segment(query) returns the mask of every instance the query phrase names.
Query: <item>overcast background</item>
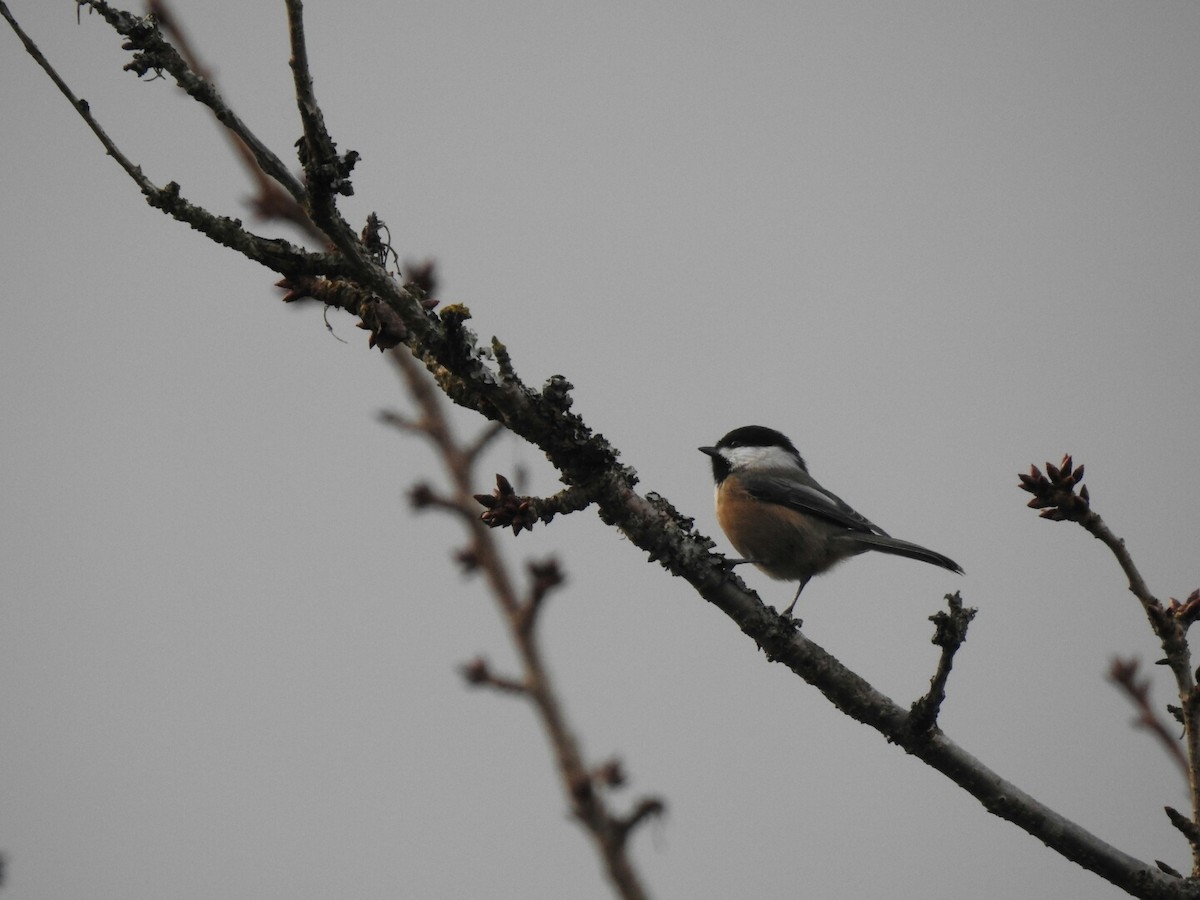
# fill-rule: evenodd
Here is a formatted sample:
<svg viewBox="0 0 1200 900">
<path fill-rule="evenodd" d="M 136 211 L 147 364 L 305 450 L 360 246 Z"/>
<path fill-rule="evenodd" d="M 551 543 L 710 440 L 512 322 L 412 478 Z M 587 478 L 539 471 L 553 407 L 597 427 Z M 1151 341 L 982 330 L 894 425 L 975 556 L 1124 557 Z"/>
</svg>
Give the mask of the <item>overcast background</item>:
<svg viewBox="0 0 1200 900">
<path fill-rule="evenodd" d="M 576 384 L 576 410 L 615 443 L 643 480 L 714 534 L 709 466 L 695 449 L 740 424 L 769 424 L 793 436 L 819 479 L 889 531 L 953 556 L 967 576 L 873 553 L 808 586 L 801 608 L 806 633 L 903 705 L 925 690 L 936 659 L 928 618 L 953 588 L 980 611 L 957 663 L 942 721 L 949 735 L 1012 781 L 1127 852 L 1187 870 L 1189 854 L 1161 807 L 1188 808 L 1183 781 L 1103 676 L 1116 653 L 1144 661 L 1160 705 L 1172 698 L 1149 628 L 1107 551 L 1076 527 L 1038 521 L 1015 473 L 1069 451 L 1085 463 L 1095 507 L 1126 541 L 1158 597 L 1185 597 L 1197 584 L 1200 219 L 1200 4 L 1190 2 L 658 4 L 308 2 L 306 10 L 316 90 L 339 146 L 363 154 L 344 211 L 355 224 L 378 211 L 403 258 L 437 258 L 444 302 L 467 303 L 480 336 L 500 335 L 531 385 L 559 372 Z M 151 210 L 6 28 L 0 39 L 0 190 L 4 211 L 0 418 L 0 837 L 10 898 L 610 897 L 589 844 L 568 818 L 538 724 L 519 701 L 465 688 L 455 667 L 481 652 L 503 670 L 511 658 L 489 596 L 451 562 L 462 533 L 449 518 L 411 513 L 404 491 L 439 471 L 421 443 L 378 424 L 379 409 L 407 407 L 393 372 L 347 315 L 281 306 L 273 275 Z M 766 660 L 734 625 L 587 512 L 504 543 L 513 562 L 555 554 L 570 576 L 543 619 L 549 660 L 590 757 L 621 756 L 632 780 L 622 799 L 661 794 L 669 815 L 637 835 L 634 856 L 654 897 L 1117 897 L 1121 892 L 1047 850 Z M 252 188 L 204 111 L 165 80 L 137 83 L 111 30 L 67 0 L 10 0 L 10 8 L 125 151 L 159 184 L 176 179 L 189 199 L 238 217 Z M 234 107 L 283 156 L 297 138 L 282 2 L 176 0 L 175 6 Z M 536 452 L 505 438 L 480 473 L 527 471 L 532 492 L 555 491 L 554 474 Z M 766 603 L 781 607 L 793 589 L 746 572 Z"/>
</svg>

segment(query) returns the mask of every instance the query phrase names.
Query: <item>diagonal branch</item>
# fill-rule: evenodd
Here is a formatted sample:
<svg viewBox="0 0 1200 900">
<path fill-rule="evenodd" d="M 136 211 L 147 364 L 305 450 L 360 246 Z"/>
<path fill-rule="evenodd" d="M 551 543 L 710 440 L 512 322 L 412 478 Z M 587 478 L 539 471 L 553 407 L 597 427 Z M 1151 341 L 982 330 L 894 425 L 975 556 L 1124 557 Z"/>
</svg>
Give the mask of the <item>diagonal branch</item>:
<svg viewBox="0 0 1200 900">
<path fill-rule="evenodd" d="M 354 150 L 339 158 L 333 140 L 326 129 L 322 112 L 315 98 L 312 77 L 309 67 L 304 29 L 302 0 L 284 0 L 287 11 L 292 56 L 290 60 L 298 108 L 303 128 L 300 157 L 305 171 L 307 210 L 317 226 L 344 252 L 357 242 L 353 231 L 337 209 L 336 196 L 353 194 L 348 177 L 359 156 Z"/>
<path fill-rule="evenodd" d="M 305 132 L 303 164 L 308 187 L 299 191 L 315 221 L 336 246 L 351 303 L 385 305 L 404 328 L 403 340 L 451 401 L 475 411 L 541 448 L 575 498 L 594 502 L 602 521 L 616 528 L 651 559 L 694 586 L 699 594 L 729 616 L 774 661 L 780 662 L 821 691 L 841 711 L 872 728 L 963 787 L 993 813 L 1010 820 L 1058 852 L 1132 894 L 1152 898 L 1196 897 L 1199 893 L 1192 882 L 1172 876 L 1115 849 L 1006 781 L 955 744 L 937 727 L 916 728 L 911 715 L 774 614 L 729 571 L 723 559 L 712 551 L 714 542 L 693 530 L 693 523 L 661 496 L 636 492 L 637 474 L 621 462 L 618 451 L 571 410 L 570 385 L 563 376 L 552 377 L 540 391 L 529 387 L 518 376 L 502 343 L 495 339 L 485 348 L 465 324 L 470 312 L 463 307 L 447 307 L 438 316 L 422 306 L 419 294 L 405 290 L 369 252 L 337 213 L 335 195 L 348 193 L 353 154 L 338 157 L 313 95 L 303 35 L 300 0 L 287 0 L 293 52 L 293 69 Z M 601 835 L 612 819 L 596 813 L 598 799 L 576 748 L 559 753 L 559 767 L 575 810 L 595 817 Z M 552 734 L 571 735 L 547 685 L 535 680 L 527 686 Z M 509 616 L 523 604 L 507 577 L 489 576 Z M 154 30 L 140 18 L 112 12 L 112 27 Z M 150 67 L 171 57 L 164 49 L 162 56 L 139 55 L 135 63 Z M 625 878 L 620 862 L 609 862 L 612 880 Z M 141 188 L 148 184 L 128 161 L 123 164 Z M 203 84 L 194 84 L 197 99 L 214 97 Z M 529 659 L 540 664 L 539 647 L 530 641 Z M 98 11 L 109 8 L 102 0 L 81 0 Z M 275 178 L 270 157 L 259 163 Z M 152 40 L 149 32 L 138 29 L 139 40 Z M 13 22 L 1 0 L 4 17 Z"/>
<path fill-rule="evenodd" d="M 1034 496 L 1027 505 L 1042 510 L 1040 517 L 1055 521 L 1074 521 L 1104 544 L 1116 559 L 1128 581 L 1128 588 L 1141 605 L 1165 655 L 1164 661 L 1174 676 L 1179 697 L 1187 760 L 1185 769 L 1188 779 L 1192 813 L 1192 829 L 1188 832 L 1193 861 L 1192 875 L 1200 878 L 1200 696 L 1186 634 L 1195 610 L 1175 603 L 1166 608 L 1154 597 L 1132 558 L 1124 541 L 1113 532 L 1092 508 L 1087 486 L 1080 487 L 1084 473 L 1084 465 L 1076 466 L 1068 453 L 1057 466 L 1047 462 L 1045 475 L 1034 465 L 1028 474 L 1019 474 L 1021 488 Z"/>
<path fill-rule="evenodd" d="M 1179 767 L 1186 779 L 1188 768 L 1186 756 L 1180 748 L 1177 736 L 1173 734 L 1167 723 L 1156 713 L 1150 701 L 1150 679 L 1137 678 L 1138 662 L 1136 658 L 1126 659 L 1114 658 L 1110 667 L 1108 679 L 1122 689 L 1138 711 L 1138 717 L 1135 721 L 1135 725 L 1148 731 L 1155 737 Z"/>
<path fill-rule="evenodd" d="M 277 271 L 294 275 L 334 275 L 349 271 L 339 256 L 310 253 L 284 240 L 264 237 L 246 230 L 238 220 L 216 215 L 183 199 L 178 183 L 172 182 L 162 188 L 156 185 L 122 152 L 93 115 L 87 100 L 79 99 L 15 20 L 4 3 L 0 1 L 0 16 L 7 20 L 29 53 L 66 98 L 102 144 L 107 152 L 137 185 L 149 204 L 204 234 L 216 243 L 237 251 L 247 258 Z"/>
<path fill-rule="evenodd" d="M 552 746 L 563 787 L 576 819 L 584 825 L 599 852 L 609 878 L 621 897 L 631 900 L 647 897 L 626 850 L 629 831 L 651 813 L 641 810 L 624 819 L 611 813 L 596 776 L 585 766 L 583 751 L 567 722 L 565 712 L 548 674 L 534 622 L 547 593 L 563 581 L 555 563 L 529 565 L 532 582 L 529 598 L 522 600 L 518 595 L 491 530 L 478 518 L 472 492 L 472 468 L 479 444 L 463 446 L 455 438 L 431 380 L 409 353 L 398 350 L 391 355 L 421 413 L 414 423 L 391 415 L 388 421 L 425 433 L 437 449 L 454 488 L 449 503 L 461 511 L 470 531 L 477 568 L 483 573 L 503 615 L 523 670 L 520 679 L 495 676 L 482 658 L 474 661 L 463 670 L 470 682 L 527 697 L 535 708 Z M 647 801 L 661 812 L 661 801 Z"/>
<path fill-rule="evenodd" d="M 79 4 L 94 10 L 117 32 L 128 39 L 125 49 L 135 51 L 134 60 L 124 68 L 141 76 L 152 70 L 166 70 L 187 94 L 209 108 L 217 120 L 234 132 L 250 151 L 261 170 L 276 181 L 299 203 L 304 203 L 304 189 L 286 165 L 260 140 L 228 105 L 212 83 L 194 72 L 176 49 L 163 38 L 152 17 L 142 18 L 114 8 L 104 0 L 75 0 Z"/>
<path fill-rule="evenodd" d="M 299 183 L 294 181 L 289 190 L 268 174 L 259 159 L 270 156 L 270 152 L 235 115 L 224 115 L 224 104 L 215 117 L 229 126 L 223 131 L 249 176 L 255 183 L 258 192 L 251 202 L 255 210 L 262 219 L 278 219 L 290 222 L 314 239 L 323 239 L 324 235 L 319 231 L 305 212 L 300 196 L 288 192 L 300 189 Z M 167 0 L 149 0 L 148 8 L 161 29 L 173 40 L 184 63 L 202 82 L 213 85 L 213 77 L 209 68 L 202 63 Z M 211 99 L 220 99 L 213 88 Z"/>
</svg>

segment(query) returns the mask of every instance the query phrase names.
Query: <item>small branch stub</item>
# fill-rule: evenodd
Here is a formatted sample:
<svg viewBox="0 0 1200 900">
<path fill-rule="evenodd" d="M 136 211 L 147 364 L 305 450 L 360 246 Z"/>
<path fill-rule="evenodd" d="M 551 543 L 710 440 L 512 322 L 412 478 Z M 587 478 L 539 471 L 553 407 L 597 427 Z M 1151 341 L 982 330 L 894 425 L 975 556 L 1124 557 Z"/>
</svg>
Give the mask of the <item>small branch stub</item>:
<svg viewBox="0 0 1200 900">
<path fill-rule="evenodd" d="M 1194 822 L 1172 807 L 1166 806 L 1164 810 L 1172 825 L 1178 829 L 1190 843 L 1194 845 L 1200 842 L 1200 830 Z"/>
<path fill-rule="evenodd" d="M 636 827 L 651 818 L 665 815 L 666 805 L 659 797 L 646 797 L 639 802 L 628 815 L 615 821 L 616 830 L 619 844 L 624 845 Z"/>
<path fill-rule="evenodd" d="M 917 735 L 929 732 L 936 724 L 940 708 L 945 699 L 946 686 L 955 655 L 966 639 L 968 627 L 978 611 L 974 608 L 964 607 L 960 593 L 946 595 L 949 611 L 941 611 L 929 617 L 935 625 L 935 632 L 930 642 L 942 648 L 937 668 L 932 678 L 929 692 L 916 701 L 910 709 L 910 730 Z"/>
<path fill-rule="evenodd" d="M 517 627 L 524 634 L 528 634 L 534 626 L 546 598 L 550 592 L 562 585 L 565 581 L 565 577 L 556 560 L 551 558 L 541 562 L 528 562 L 527 569 L 530 579 L 530 586 L 528 596 L 518 609 L 516 620 Z"/>
<path fill-rule="evenodd" d="M 524 683 L 516 679 L 496 675 L 490 670 L 490 666 L 483 657 L 478 657 L 460 667 L 464 679 L 472 686 L 486 686 L 505 693 L 518 694 L 527 694 L 527 688 Z"/>
</svg>

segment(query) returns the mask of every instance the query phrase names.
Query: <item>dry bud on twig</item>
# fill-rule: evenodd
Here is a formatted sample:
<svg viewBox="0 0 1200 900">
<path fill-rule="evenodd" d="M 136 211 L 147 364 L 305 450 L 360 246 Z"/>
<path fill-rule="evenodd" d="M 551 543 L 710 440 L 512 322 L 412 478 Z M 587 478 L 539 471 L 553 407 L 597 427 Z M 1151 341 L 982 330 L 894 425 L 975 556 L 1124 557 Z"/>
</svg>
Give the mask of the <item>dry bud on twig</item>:
<svg viewBox="0 0 1200 900">
<path fill-rule="evenodd" d="M 625 774 L 619 759 L 613 758 L 596 767 L 593 773 L 593 779 L 609 788 L 618 788 L 623 786 L 626 782 Z"/>
<path fill-rule="evenodd" d="M 498 676 L 492 673 L 486 660 L 482 657 L 477 657 L 460 668 L 465 680 L 470 684 L 476 686 L 488 686 L 507 693 L 524 694 L 527 689 L 523 683 L 515 679 Z"/>
<path fill-rule="evenodd" d="M 437 306 L 438 302 L 434 297 L 437 292 L 438 281 L 435 262 L 431 259 L 427 259 L 419 263 L 407 262 L 404 267 L 405 279 L 404 287 L 408 290 L 418 292 L 422 300 L 422 305 L 427 309 L 431 309 Z"/>
<path fill-rule="evenodd" d="M 1045 475 L 1035 466 L 1031 465 L 1029 474 L 1020 474 L 1020 488 L 1035 495 L 1027 504 L 1031 508 L 1042 510 L 1041 517 L 1055 521 L 1081 521 L 1091 508 L 1087 486 L 1083 486 L 1077 495 L 1075 489 L 1084 477 L 1084 465 L 1074 468 L 1072 458 L 1068 453 L 1057 467 L 1047 461 Z"/>
<path fill-rule="evenodd" d="M 552 558 L 540 563 L 530 562 L 526 565 L 532 581 L 531 588 L 532 602 L 539 603 L 554 588 L 563 584 L 565 578 L 556 560 Z"/>
<path fill-rule="evenodd" d="M 1170 602 L 1166 612 L 1177 620 L 1185 629 L 1200 616 L 1200 588 L 1193 591 L 1183 603 L 1174 598 L 1170 598 Z"/>
<path fill-rule="evenodd" d="M 481 520 L 490 527 L 511 527 L 514 534 L 518 534 L 524 529 L 530 531 L 538 519 L 532 498 L 517 495 L 511 484 L 503 475 L 497 474 L 495 487 L 492 494 L 475 494 L 473 498 L 487 509 L 481 514 Z"/>
</svg>

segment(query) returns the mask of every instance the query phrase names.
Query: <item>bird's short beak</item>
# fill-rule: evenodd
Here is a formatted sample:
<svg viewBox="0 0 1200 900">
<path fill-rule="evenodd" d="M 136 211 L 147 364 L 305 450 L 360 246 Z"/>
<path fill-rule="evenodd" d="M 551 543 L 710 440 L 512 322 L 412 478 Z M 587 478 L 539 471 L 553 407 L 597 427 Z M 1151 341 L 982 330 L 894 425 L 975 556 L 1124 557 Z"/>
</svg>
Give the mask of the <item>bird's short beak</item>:
<svg viewBox="0 0 1200 900">
<path fill-rule="evenodd" d="M 714 457 L 718 456 L 718 451 L 716 447 L 710 446 L 703 446 L 703 447 L 696 448 L 701 452 L 707 455 Z"/>
</svg>

